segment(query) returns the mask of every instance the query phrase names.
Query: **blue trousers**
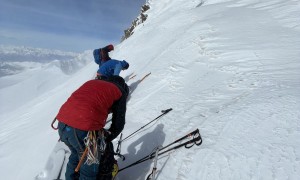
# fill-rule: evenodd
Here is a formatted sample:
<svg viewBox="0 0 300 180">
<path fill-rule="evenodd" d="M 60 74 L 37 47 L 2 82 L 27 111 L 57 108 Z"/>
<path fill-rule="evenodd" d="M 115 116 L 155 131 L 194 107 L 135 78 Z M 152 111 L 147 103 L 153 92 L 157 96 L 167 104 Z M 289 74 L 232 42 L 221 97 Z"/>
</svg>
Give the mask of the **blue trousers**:
<svg viewBox="0 0 300 180">
<path fill-rule="evenodd" d="M 59 122 L 58 125 L 58 130 L 61 141 L 65 143 L 69 148 L 71 152 L 67 166 L 65 175 L 65 179 L 68 180 L 74 180 L 76 175 L 75 170 L 83 153 L 85 149 L 84 140 L 88 133 L 88 131 L 83 131 L 69 126 L 63 123 Z M 96 180 L 99 169 L 99 164 L 95 164 L 89 165 L 83 163 L 80 168 L 79 175 L 79 180 Z"/>
</svg>

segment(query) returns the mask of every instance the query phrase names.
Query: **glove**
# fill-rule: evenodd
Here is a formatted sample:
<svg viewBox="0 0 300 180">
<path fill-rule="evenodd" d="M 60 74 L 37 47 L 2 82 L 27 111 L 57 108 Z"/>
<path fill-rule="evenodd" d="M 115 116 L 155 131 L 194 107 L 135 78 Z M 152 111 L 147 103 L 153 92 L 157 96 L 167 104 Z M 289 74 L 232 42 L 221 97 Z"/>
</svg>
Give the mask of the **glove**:
<svg viewBox="0 0 300 180">
<path fill-rule="evenodd" d="M 105 129 L 104 132 L 104 134 L 106 142 L 111 142 L 113 140 L 112 137 L 112 133 L 108 130 Z"/>
</svg>

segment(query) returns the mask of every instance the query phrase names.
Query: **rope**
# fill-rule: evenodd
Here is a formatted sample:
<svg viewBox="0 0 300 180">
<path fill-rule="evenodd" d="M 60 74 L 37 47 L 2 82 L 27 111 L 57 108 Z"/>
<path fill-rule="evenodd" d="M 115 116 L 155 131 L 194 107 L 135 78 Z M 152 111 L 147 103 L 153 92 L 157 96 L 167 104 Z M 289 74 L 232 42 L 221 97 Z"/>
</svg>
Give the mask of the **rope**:
<svg viewBox="0 0 300 180">
<path fill-rule="evenodd" d="M 79 162 L 75 170 L 77 172 L 78 172 L 81 165 L 86 156 L 86 159 L 85 164 L 89 165 L 94 164 L 99 164 L 101 155 L 103 155 L 106 147 L 104 132 L 103 130 L 99 130 L 98 132 L 98 136 L 97 137 L 96 131 L 89 131 L 87 135 L 84 139 L 84 143 L 86 147 L 84 153 L 83 153 Z M 100 152 L 100 157 L 99 155 Z"/>
<path fill-rule="evenodd" d="M 100 156 L 104 153 L 106 146 L 104 132 L 100 130 L 97 137 L 96 131 L 89 131 L 86 138 L 84 140 L 85 145 L 88 150 L 87 154 L 87 158 L 85 163 L 89 165 L 94 164 L 99 164 L 100 160 Z"/>
</svg>

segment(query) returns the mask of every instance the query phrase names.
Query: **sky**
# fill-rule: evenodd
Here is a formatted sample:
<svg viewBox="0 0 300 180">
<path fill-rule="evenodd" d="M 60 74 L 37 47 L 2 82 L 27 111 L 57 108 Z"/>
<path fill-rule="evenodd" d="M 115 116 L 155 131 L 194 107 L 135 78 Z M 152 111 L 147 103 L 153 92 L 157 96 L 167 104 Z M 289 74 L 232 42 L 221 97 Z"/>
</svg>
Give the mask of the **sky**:
<svg viewBox="0 0 300 180">
<path fill-rule="evenodd" d="M 275 180 L 298 180 L 300 176 L 300 30 L 300 2 L 296 0 L 208 0 L 204 1 L 198 0 L 189 1 L 183 0 L 151 0 L 147 21 L 136 27 L 133 35 L 118 45 L 112 53 L 112 57 L 127 59 L 131 67 L 119 74 L 125 79 L 131 90 L 127 103 L 126 122 L 123 132 L 123 139 L 160 115 L 162 110 L 173 108 L 169 113 L 150 124 L 122 143 L 121 152 L 126 158 L 125 162 L 116 157 L 121 169 L 149 154 L 160 145 L 165 146 L 198 128 L 204 142 L 199 146 L 194 146 L 189 149 L 183 147 L 162 156 L 157 161 L 157 180 Z M 10 70 L 19 65 L 29 68 L 18 69 L 17 73 L 0 77 L 0 168 L 1 180 L 43 180 L 64 179 L 64 174 L 70 151 L 59 139 L 58 132 L 52 129 L 50 125 L 62 105 L 74 91 L 84 83 L 94 78 L 98 65 L 93 62 L 92 50 L 81 53 L 75 53 L 70 61 L 53 60 L 42 63 L 34 62 L 6 62 L 12 65 Z M 150 160 L 119 172 L 118 180 L 145 180 L 152 170 L 154 162 Z M 119 137 L 112 142 L 116 147 Z M 149 76 L 142 81 L 140 80 L 150 72 Z"/>
<path fill-rule="evenodd" d="M 116 1 L 106 0 L 53 0 L 25 0 L 0 0 L 0 45 L 8 45 L 25 46 L 50 49 L 55 49 L 74 52 L 81 52 L 85 50 L 100 47 L 110 43 L 118 44 L 123 35 L 123 31 L 129 27 L 131 23 L 139 14 L 142 6 L 147 1 L 143 0 L 120 0 Z"/>
</svg>

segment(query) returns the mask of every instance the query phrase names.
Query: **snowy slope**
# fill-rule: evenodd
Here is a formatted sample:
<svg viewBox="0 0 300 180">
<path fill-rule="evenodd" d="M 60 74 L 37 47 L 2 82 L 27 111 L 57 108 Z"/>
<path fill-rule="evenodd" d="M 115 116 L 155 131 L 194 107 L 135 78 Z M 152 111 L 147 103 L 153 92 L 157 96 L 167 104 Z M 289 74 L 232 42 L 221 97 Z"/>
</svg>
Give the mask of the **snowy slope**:
<svg viewBox="0 0 300 180">
<path fill-rule="evenodd" d="M 14 110 L 27 103 L 27 102 L 52 89 L 59 85 L 87 64 L 91 62 L 93 58 L 90 51 L 87 51 L 80 54 L 43 49 L 19 47 L 2 47 L 0 49 L 0 93 L 2 102 L 6 102 L 0 108 L 0 113 L 7 113 Z M 12 99 L 11 92 L 15 92 Z"/>
<path fill-rule="evenodd" d="M 161 110 L 172 107 L 174 110 L 132 138 L 123 143 L 122 152 L 127 157 L 125 162 L 119 161 L 119 166 L 123 167 L 150 153 L 158 145 L 165 145 L 198 128 L 203 138 L 203 145 L 187 149 L 181 149 L 159 159 L 158 164 L 159 173 L 157 179 L 165 180 L 170 179 L 192 180 L 205 179 L 298 179 L 300 175 L 300 69 L 300 3 L 296 0 L 271 0 L 267 1 L 255 0 L 195 0 L 189 1 L 153 0 L 148 2 L 151 8 L 147 12 L 148 16 L 147 21 L 137 27 L 133 35 L 117 46 L 111 57 L 118 59 L 127 59 L 131 68 L 120 74 L 127 79 L 131 72 L 138 75 L 127 83 L 134 88 L 128 103 L 124 136 L 128 135 L 159 115 Z M 50 128 L 50 124 L 62 104 L 74 90 L 86 81 L 92 78 L 98 67 L 92 61 L 74 74 L 67 76 L 57 84 L 45 89 L 35 98 L 13 111 L 1 112 L 0 129 L 0 171 L 4 179 L 12 180 L 19 179 L 50 179 L 51 175 L 47 174 L 48 170 L 57 166 L 61 161 L 50 156 L 57 142 L 58 134 Z M 123 180 L 144 179 L 151 171 L 153 162 L 149 161 L 122 171 L 117 177 Z M 26 94 L 17 87 L 9 89 L 11 93 L 1 96 L 1 108 L 5 105 L 4 98 L 13 99 L 16 93 L 22 93 L 26 96 L 35 97 L 33 89 Z M 35 84 L 44 80 L 44 84 L 53 83 L 51 78 L 36 78 L 22 87 L 32 86 L 36 90 Z M 150 76 L 141 83 L 137 83 L 139 78 L 151 71 Z M 53 67 L 44 69 L 50 71 Z"/>
</svg>

